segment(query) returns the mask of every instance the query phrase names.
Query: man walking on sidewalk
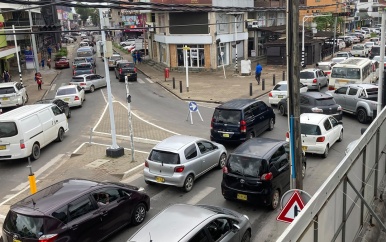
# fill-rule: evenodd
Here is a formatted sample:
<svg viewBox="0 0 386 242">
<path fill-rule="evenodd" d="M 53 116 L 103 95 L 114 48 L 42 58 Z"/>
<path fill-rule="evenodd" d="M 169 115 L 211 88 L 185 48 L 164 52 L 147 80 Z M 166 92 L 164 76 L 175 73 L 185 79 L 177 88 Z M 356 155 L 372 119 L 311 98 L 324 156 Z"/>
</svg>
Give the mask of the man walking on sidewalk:
<svg viewBox="0 0 386 242">
<path fill-rule="evenodd" d="M 258 85 L 260 85 L 260 80 L 262 69 L 263 69 L 261 65 L 259 64 L 261 63 L 257 63 L 257 65 L 255 71 L 255 78 L 257 81 Z"/>
</svg>

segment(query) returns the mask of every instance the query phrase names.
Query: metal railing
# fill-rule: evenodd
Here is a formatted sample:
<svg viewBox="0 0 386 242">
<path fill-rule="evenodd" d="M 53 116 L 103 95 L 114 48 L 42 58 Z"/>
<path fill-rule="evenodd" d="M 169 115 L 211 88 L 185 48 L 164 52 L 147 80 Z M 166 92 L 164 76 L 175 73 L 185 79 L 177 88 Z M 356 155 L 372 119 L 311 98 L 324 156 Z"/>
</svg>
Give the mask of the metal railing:
<svg viewBox="0 0 386 242">
<path fill-rule="evenodd" d="M 372 206 L 377 199 L 382 200 L 382 195 L 385 184 L 382 184 L 386 169 L 386 109 L 384 108 L 380 114 L 372 123 L 361 137 L 356 147 L 347 154 L 313 196 L 302 211 L 280 236 L 277 241 L 319 242 L 332 241 L 354 241 L 362 236 L 366 229 L 366 224 L 371 223 L 373 219 L 377 220 L 379 227 L 385 229 L 385 225 L 375 212 Z"/>
</svg>

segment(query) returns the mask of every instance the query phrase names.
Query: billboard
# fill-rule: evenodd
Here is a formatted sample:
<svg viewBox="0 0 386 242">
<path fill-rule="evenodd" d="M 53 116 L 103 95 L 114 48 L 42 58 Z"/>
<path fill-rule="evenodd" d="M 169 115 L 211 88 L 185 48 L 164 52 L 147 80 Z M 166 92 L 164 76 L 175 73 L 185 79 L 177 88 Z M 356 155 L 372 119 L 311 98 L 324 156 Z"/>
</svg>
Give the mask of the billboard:
<svg viewBox="0 0 386 242">
<path fill-rule="evenodd" d="M 27 46 L 26 50 L 24 51 L 26 64 L 26 69 L 35 69 L 34 62 L 34 56 L 31 48 Z"/>
<path fill-rule="evenodd" d="M 151 0 L 151 3 L 155 3 L 172 4 L 189 4 L 206 5 L 212 5 L 212 0 Z"/>
</svg>

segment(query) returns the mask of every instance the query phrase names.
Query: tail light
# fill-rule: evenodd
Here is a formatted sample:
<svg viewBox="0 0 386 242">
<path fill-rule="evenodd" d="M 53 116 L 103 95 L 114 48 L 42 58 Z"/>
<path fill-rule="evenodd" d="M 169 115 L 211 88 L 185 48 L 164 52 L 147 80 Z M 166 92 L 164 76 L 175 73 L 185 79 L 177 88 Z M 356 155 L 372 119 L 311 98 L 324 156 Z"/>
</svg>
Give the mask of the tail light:
<svg viewBox="0 0 386 242">
<path fill-rule="evenodd" d="M 222 170 L 224 174 L 228 174 L 228 169 L 225 165 L 222 169 Z"/>
<path fill-rule="evenodd" d="M 122 74 L 122 68 L 119 69 L 119 74 Z"/>
<path fill-rule="evenodd" d="M 145 161 L 145 167 L 149 168 L 149 166 L 148 161 Z"/>
<path fill-rule="evenodd" d="M 269 92 L 269 97 L 273 97 L 272 92 Z"/>
<path fill-rule="evenodd" d="M 213 129 L 213 125 L 215 121 L 215 120 L 216 119 L 212 118 L 210 126 L 211 129 Z"/>
<path fill-rule="evenodd" d="M 75 96 L 74 100 L 76 101 L 80 100 L 78 96 Z"/>
<path fill-rule="evenodd" d="M 246 133 L 246 123 L 243 119 L 240 123 L 240 132 L 245 133 Z"/>
<path fill-rule="evenodd" d="M 320 136 L 322 137 L 318 137 L 316 140 L 316 142 L 324 142 L 325 140 L 325 136 Z"/>
<path fill-rule="evenodd" d="M 134 67 L 134 72 L 137 73 L 137 69 L 138 68 Z"/>
<path fill-rule="evenodd" d="M 85 86 L 87 84 L 85 83 L 80 83 L 80 86 Z"/>
<path fill-rule="evenodd" d="M 261 180 L 266 181 L 272 180 L 273 179 L 273 175 L 270 171 L 269 173 L 266 173 L 261 176 Z"/>
<path fill-rule="evenodd" d="M 177 166 L 176 168 L 175 166 L 174 172 L 179 173 L 183 172 L 184 170 L 184 166 Z"/>
<path fill-rule="evenodd" d="M 286 132 L 286 138 L 289 138 L 289 132 Z"/>
<path fill-rule="evenodd" d="M 24 140 L 23 138 L 21 141 L 20 139 L 20 147 L 21 149 L 25 149 L 25 145 Z"/>
<path fill-rule="evenodd" d="M 313 79 L 313 83 L 317 83 L 317 79 Z"/>
<path fill-rule="evenodd" d="M 75 75 L 75 69 L 73 72 L 73 75 Z"/>
<path fill-rule="evenodd" d="M 342 107 L 339 105 L 337 109 L 338 111 L 342 111 Z"/>
<path fill-rule="evenodd" d="M 50 234 L 46 235 L 42 235 L 39 239 L 39 242 L 54 242 L 56 239 L 58 235 L 59 234 Z"/>
<path fill-rule="evenodd" d="M 315 107 L 311 109 L 313 111 L 311 112 L 318 113 L 323 113 L 323 110 L 317 107 Z"/>
<path fill-rule="evenodd" d="M 328 88 L 328 90 L 335 90 L 334 86 L 329 85 Z"/>
</svg>

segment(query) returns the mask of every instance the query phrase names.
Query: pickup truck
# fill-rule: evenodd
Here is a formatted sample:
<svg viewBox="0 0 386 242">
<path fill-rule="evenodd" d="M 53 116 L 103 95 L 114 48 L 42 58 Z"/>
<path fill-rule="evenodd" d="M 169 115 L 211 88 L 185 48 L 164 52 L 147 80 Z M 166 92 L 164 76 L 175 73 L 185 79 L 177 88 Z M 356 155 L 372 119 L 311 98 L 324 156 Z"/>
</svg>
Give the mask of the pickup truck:
<svg viewBox="0 0 386 242">
<path fill-rule="evenodd" d="M 129 81 L 130 80 L 137 81 L 137 68 L 136 68 L 134 63 L 132 62 L 124 61 L 120 61 L 116 66 L 114 72 L 115 70 L 115 75 L 119 82 L 125 81 L 125 77 L 127 76 Z"/>
<path fill-rule="evenodd" d="M 349 113 L 356 115 L 357 118 L 360 123 L 365 123 L 373 118 L 373 116 L 376 112 L 377 108 L 378 86 L 371 84 L 350 84 L 342 86 L 334 91 L 327 91 L 326 94 L 333 96 L 337 104 L 341 106 L 343 111 Z"/>
<path fill-rule="evenodd" d="M 124 58 L 121 55 L 117 54 L 113 54 L 112 56 L 108 58 L 108 64 L 109 70 L 113 70 L 114 69 L 116 65 L 116 61 L 118 60 L 122 60 Z"/>
<path fill-rule="evenodd" d="M 369 56 L 370 48 L 368 48 L 363 44 L 355 44 L 357 45 L 353 45 L 351 51 L 350 49 L 350 54 L 351 52 L 352 56 L 356 57 L 358 56 L 363 57 L 367 57 Z"/>
</svg>

